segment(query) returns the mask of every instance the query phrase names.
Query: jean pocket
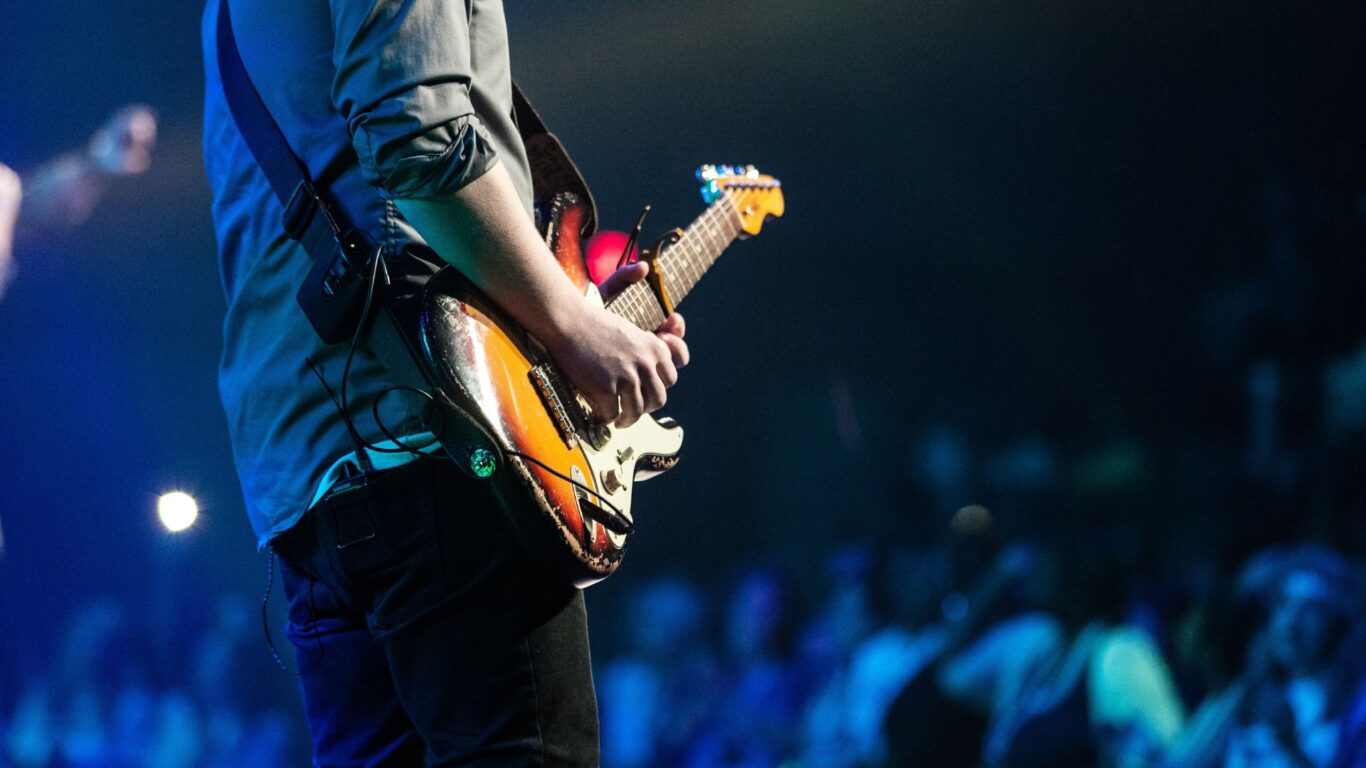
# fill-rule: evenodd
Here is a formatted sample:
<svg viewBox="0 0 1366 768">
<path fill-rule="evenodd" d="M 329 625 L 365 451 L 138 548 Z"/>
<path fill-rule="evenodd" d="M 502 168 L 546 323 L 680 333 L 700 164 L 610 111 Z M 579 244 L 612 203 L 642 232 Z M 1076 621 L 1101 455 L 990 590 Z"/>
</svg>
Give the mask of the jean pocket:
<svg viewBox="0 0 1366 768">
<path fill-rule="evenodd" d="M 372 633 L 380 637 L 416 620 L 444 602 L 448 594 L 442 571 L 435 516 L 435 495 L 431 474 L 424 459 L 408 465 L 382 473 L 365 488 L 355 492 L 354 503 L 338 504 L 333 512 L 333 526 L 337 536 L 337 556 L 352 593 L 365 612 Z"/>
<path fill-rule="evenodd" d="M 430 477 L 420 460 L 379 474 L 365 486 L 328 500 L 324 518 L 329 527 L 341 572 L 353 589 L 377 586 L 417 559 L 434 552 L 433 493 Z"/>
</svg>

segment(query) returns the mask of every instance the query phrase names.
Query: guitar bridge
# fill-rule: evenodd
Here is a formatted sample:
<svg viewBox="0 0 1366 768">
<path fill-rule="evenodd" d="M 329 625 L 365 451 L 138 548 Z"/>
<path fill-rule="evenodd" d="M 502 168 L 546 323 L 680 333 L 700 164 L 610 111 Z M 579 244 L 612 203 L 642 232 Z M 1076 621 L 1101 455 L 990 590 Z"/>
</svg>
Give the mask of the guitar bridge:
<svg viewBox="0 0 1366 768">
<path fill-rule="evenodd" d="M 532 367 L 529 374 L 530 379 L 551 416 L 568 448 L 574 448 L 577 444 L 575 425 L 561 396 L 558 375 L 547 365 L 541 364 Z"/>
</svg>

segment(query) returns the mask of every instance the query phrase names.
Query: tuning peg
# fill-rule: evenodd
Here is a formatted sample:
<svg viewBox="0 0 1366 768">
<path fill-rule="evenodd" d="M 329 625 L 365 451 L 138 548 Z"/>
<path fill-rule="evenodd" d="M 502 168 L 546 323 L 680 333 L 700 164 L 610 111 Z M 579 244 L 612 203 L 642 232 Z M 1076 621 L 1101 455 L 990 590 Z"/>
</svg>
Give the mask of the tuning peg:
<svg viewBox="0 0 1366 768">
<path fill-rule="evenodd" d="M 753 165 L 745 165 L 744 175 L 752 179 L 757 179 L 760 175 L 758 169 Z"/>
<path fill-rule="evenodd" d="M 702 198 L 707 204 L 711 204 L 717 200 L 722 196 L 723 192 L 717 180 L 712 179 L 705 182 L 700 191 Z"/>
<path fill-rule="evenodd" d="M 704 164 L 698 168 L 695 175 L 698 182 L 703 183 L 709 182 L 715 180 L 718 176 L 718 171 L 717 166 L 710 164 Z"/>
</svg>

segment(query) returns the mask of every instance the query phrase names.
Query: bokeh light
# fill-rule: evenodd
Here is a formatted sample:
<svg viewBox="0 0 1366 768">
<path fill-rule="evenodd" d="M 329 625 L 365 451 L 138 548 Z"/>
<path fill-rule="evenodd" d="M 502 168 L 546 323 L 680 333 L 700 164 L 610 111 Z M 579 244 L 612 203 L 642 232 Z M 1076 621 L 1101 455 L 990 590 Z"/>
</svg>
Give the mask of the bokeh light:
<svg viewBox="0 0 1366 768">
<path fill-rule="evenodd" d="M 159 497 L 157 507 L 158 517 L 165 528 L 171 532 L 181 532 L 191 527 L 197 520 L 199 513 L 199 505 L 195 498 L 189 494 L 181 491 L 171 491 L 163 494 Z"/>
</svg>

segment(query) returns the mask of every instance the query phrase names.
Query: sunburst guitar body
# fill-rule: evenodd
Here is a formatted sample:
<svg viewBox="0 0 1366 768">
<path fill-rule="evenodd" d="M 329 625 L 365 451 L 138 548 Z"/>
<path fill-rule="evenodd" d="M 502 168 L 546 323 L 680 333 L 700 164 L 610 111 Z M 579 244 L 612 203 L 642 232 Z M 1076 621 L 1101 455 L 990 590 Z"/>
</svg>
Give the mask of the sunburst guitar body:
<svg viewBox="0 0 1366 768">
<path fill-rule="evenodd" d="M 678 460 L 684 430 L 669 418 L 646 415 L 625 429 L 596 418 L 587 403 L 560 374 L 542 347 L 456 270 L 447 266 L 428 282 L 421 320 L 421 355 L 446 409 L 442 419 L 456 425 L 441 430 L 443 443 L 452 456 L 492 482 L 502 505 L 532 553 L 581 587 L 609 576 L 618 568 L 635 525 L 632 495 L 635 483 L 670 469 Z M 611 298 L 604 306 L 648 331 L 657 327 L 725 248 L 738 237 L 756 234 L 767 216 L 782 216 L 784 204 L 779 182 L 748 167 L 704 166 L 698 173 L 709 208 L 686 230 L 677 230 L 642 257 L 651 267 L 649 278 Z M 580 234 L 588 209 L 567 192 L 555 198 L 547 223 L 546 240 L 563 271 L 591 303 L 604 304 L 587 271 Z"/>
</svg>

